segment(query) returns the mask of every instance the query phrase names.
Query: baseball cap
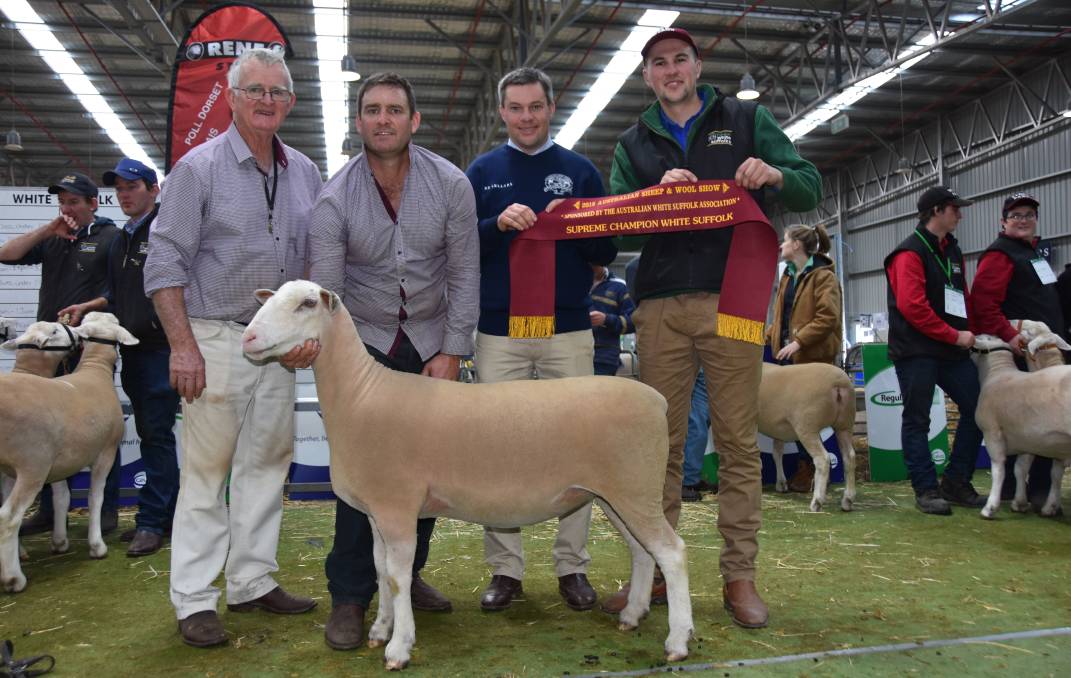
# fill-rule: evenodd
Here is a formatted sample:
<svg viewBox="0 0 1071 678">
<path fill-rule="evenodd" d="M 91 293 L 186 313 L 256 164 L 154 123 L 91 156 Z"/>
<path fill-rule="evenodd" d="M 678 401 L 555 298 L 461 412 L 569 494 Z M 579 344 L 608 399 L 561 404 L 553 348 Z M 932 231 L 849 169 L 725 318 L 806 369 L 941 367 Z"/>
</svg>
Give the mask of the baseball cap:
<svg viewBox="0 0 1071 678">
<path fill-rule="evenodd" d="M 1006 218 L 1011 209 L 1018 205 L 1024 204 L 1032 206 L 1036 211 L 1040 204 L 1038 200 L 1032 196 L 1024 192 L 1018 192 L 1005 199 L 1002 210 L 1002 217 Z"/>
<path fill-rule="evenodd" d="M 664 40 L 671 39 L 675 39 L 680 40 L 688 44 L 692 49 L 694 54 L 698 58 L 699 51 L 691 35 L 685 30 L 681 28 L 667 28 L 653 35 L 645 44 L 641 51 L 641 56 L 646 59 L 650 50 L 658 43 Z"/>
<path fill-rule="evenodd" d="M 57 194 L 64 191 L 85 197 L 94 198 L 98 197 L 98 188 L 94 182 L 87 176 L 81 173 L 73 172 L 64 176 L 59 182 L 48 187 L 49 194 Z"/>
<path fill-rule="evenodd" d="M 119 162 L 114 170 L 105 172 L 102 177 L 104 186 L 114 186 L 117 177 L 123 178 L 129 181 L 135 181 L 141 179 L 147 180 L 151 186 L 158 183 L 156 172 L 141 162 L 131 158 L 124 157 Z"/>
<path fill-rule="evenodd" d="M 973 201 L 967 200 L 962 198 L 955 192 L 945 186 L 937 186 L 929 189 L 922 193 L 918 200 L 917 204 L 918 212 L 921 214 L 927 213 L 933 208 L 946 203 L 961 207 L 972 205 Z"/>
</svg>

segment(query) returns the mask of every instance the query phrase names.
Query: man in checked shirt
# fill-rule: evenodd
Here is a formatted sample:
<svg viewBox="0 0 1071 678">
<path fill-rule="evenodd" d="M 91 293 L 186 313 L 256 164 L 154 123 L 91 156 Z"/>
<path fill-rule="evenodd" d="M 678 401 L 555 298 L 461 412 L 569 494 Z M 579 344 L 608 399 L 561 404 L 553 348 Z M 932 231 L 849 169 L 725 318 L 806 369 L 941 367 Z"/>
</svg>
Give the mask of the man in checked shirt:
<svg viewBox="0 0 1071 678">
<path fill-rule="evenodd" d="M 394 73 L 379 73 L 365 80 L 357 95 L 356 125 L 365 148 L 325 184 L 313 211 L 309 233 L 310 277 L 315 283 L 339 293 L 372 357 L 391 369 L 451 380 L 459 378 L 459 357 L 473 353 L 473 336 L 478 316 L 479 272 L 475 199 L 466 175 L 445 159 L 409 141 L 421 122 L 410 83 Z M 363 642 L 364 613 L 377 589 L 371 529 L 366 515 L 339 500 L 336 507 L 335 540 L 325 565 L 333 607 L 325 628 L 325 643 L 337 650 L 355 649 Z M 419 577 L 426 560 L 435 518 L 419 519 L 411 591 L 412 607 L 427 611 L 450 611 L 451 602 Z"/>
<path fill-rule="evenodd" d="M 305 273 L 307 228 L 313 203 L 322 183 L 318 168 L 308 158 L 280 141 L 276 133 L 294 105 L 292 78 L 282 57 L 267 49 L 249 49 L 234 60 L 228 75 L 227 101 L 233 112 L 233 124 L 223 133 L 187 153 L 175 164 L 165 182 L 158 217 L 151 229 L 144 275 L 146 293 L 151 297 L 170 343 L 170 383 L 184 400 L 180 489 L 173 526 L 170 589 L 183 642 L 200 648 L 228 642 L 216 610 L 220 592 L 212 582 L 224 569 L 228 611 L 243 612 L 257 608 L 282 615 L 311 611 L 316 601 L 287 593 L 273 579 L 282 513 L 282 488 L 292 459 L 295 376 L 279 363 L 253 364 L 241 352 L 241 334 L 259 306 L 252 295 L 257 288 L 275 288 Z M 310 344 L 287 355 L 291 362 L 307 364 L 316 348 Z M 224 497 L 229 472 L 229 509 Z"/>
</svg>

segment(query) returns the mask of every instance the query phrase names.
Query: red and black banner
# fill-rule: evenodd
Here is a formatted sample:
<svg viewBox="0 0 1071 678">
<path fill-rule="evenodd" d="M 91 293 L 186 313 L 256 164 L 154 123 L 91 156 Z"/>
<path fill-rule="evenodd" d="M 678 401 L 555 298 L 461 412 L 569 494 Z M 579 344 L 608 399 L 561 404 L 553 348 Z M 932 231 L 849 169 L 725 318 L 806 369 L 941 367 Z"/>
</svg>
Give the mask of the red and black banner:
<svg viewBox="0 0 1071 678">
<path fill-rule="evenodd" d="M 234 2 L 219 5 L 205 12 L 193 22 L 179 47 L 173 70 L 168 121 L 168 131 L 165 173 L 189 150 L 225 131 L 231 122 L 231 111 L 225 99 L 229 66 L 243 50 L 259 47 L 275 50 L 288 57 L 292 55 L 292 49 L 284 30 L 272 16 L 253 4 Z"/>
</svg>

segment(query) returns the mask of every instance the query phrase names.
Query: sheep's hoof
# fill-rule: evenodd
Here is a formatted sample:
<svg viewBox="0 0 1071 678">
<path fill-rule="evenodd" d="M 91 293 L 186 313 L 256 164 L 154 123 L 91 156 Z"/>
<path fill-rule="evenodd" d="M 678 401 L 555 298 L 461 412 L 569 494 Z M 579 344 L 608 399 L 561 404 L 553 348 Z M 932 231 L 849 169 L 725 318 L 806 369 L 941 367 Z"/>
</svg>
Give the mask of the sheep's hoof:
<svg viewBox="0 0 1071 678">
<path fill-rule="evenodd" d="M 1063 515 L 1062 507 L 1059 505 L 1044 505 L 1039 514 L 1045 517 L 1055 518 Z"/>
<path fill-rule="evenodd" d="M 817 500 L 813 500 L 810 504 L 810 512 L 821 512 L 822 508 L 822 502 Z"/>
<path fill-rule="evenodd" d="M 777 481 L 775 485 L 775 491 L 779 493 L 788 493 L 787 481 Z"/>
<path fill-rule="evenodd" d="M 385 660 L 385 668 L 392 671 L 399 670 L 403 670 L 408 665 L 408 660 Z"/>
<path fill-rule="evenodd" d="M 1020 502 L 1013 500 L 1009 507 L 1011 511 L 1019 513 L 1025 513 L 1030 511 L 1031 507 L 1030 503 L 1027 501 Z"/>
<path fill-rule="evenodd" d="M 367 644 L 369 648 L 377 648 L 385 645 L 386 641 L 385 639 L 375 638 L 370 637 Z"/>
<path fill-rule="evenodd" d="M 995 519 L 996 510 L 988 507 L 984 507 L 980 512 L 980 516 L 984 519 L 989 520 Z"/>
<path fill-rule="evenodd" d="M 680 651 L 667 651 L 666 656 L 666 662 L 677 662 L 682 661 L 687 658 L 688 654 L 687 651 L 682 652 Z"/>
<path fill-rule="evenodd" d="M 106 557 L 108 552 L 108 548 L 103 542 L 98 545 L 90 545 L 89 550 L 91 559 L 102 559 Z"/>
<path fill-rule="evenodd" d="M 64 538 L 62 542 L 51 542 L 51 552 L 55 554 L 59 554 L 68 552 L 70 545 L 68 539 Z"/>
<path fill-rule="evenodd" d="M 619 621 L 618 630 L 623 631 L 632 631 L 639 627 L 637 625 L 622 621 Z"/>
<path fill-rule="evenodd" d="M 852 512 L 854 505 L 854 500 L 847 497 L 843 497 L 841 504 L 842 511 L 847 512 Z"/>
<path fill-rule="evenodd" d="M 27 582 L 26 577 L 20 573 L 12 577 L 3 578 L 3 587 L 6 592 L 13 593 L 18 593 L 24 590 Z"/>
</svg>

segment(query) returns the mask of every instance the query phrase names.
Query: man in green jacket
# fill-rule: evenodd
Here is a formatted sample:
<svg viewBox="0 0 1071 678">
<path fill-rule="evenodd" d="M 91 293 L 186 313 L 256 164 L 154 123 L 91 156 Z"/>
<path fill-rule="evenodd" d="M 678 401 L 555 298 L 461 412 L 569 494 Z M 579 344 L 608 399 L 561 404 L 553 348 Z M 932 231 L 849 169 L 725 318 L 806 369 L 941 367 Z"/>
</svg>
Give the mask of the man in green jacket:
<svg viewBox="0 0 1071 678">
<path fill-rule="evenodd" d="M 735 227 L 651 235 L 644 243 L 635 285 L 637 342 L 642 364 L 641 379 L 667 397 L 670 445 L 663 499 L 666 518 L 676 527 L 680 511 L 683 450 L 691 392 L 699 366 L 706 374 L 713 434 L 720 457 L 718 527 L 725 541 L 720 560 L 724 604 L 736 624 L 753 629 L 767 625 L 768 612 L 754 585 L 761 512 L 761 462 L 757 445 L 757 397 L 762 361 L 761 328 L 756 342 L 718 335 L 718 302 Z M 643 78 L 658 99 L 618 141 L 611 173 L 611 191 L 619 194 L 662 183 L 733 178 L 762 206 L 767 188 L 791 211 L 813 210 L 820 199 L 820 176 L 813 164 L 801 158 L 766 107 L 728 97 L 708 85 L 696 86 L 702 67 L 694 41 L 684 29 L 668 29 L 653 35 L 643 48 Z M 623 607 L 628 587 L 602 605 L 611 613 Z M 664 599 L 664 583 L 656 580 L 652 600 Z"/>
</svg>

